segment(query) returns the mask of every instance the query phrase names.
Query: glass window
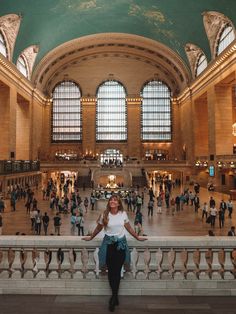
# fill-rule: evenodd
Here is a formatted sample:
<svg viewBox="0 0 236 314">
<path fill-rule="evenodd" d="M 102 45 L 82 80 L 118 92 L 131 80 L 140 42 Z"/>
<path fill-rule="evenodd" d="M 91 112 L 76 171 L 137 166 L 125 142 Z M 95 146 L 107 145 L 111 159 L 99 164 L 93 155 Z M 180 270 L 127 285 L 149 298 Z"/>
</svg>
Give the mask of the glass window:
<svg viewBox="0 0 236 314">
<path fill-rule="evenodd" d="M 27 78 L 28 78 L 28 72 L 26 62 L 24 58 L 22 57 L 24 56 L 20 56 L 17 61 L 17 67 L 20 72 Z"/>
<path fill-rule="evenodd" d="M 219 55 L 225 48 L 231 44 L 231 43 L 235 38 L 235 34 L 232 26 L 228 25 L 226 25 L 221 34 L 218 42 L 217 55 Z"/>
<path fill-rule="evenodd" d="M 1 32 L 0 33 L 0 53 L 4 55 L 6 58 L 7 56 L 7 49 L 5 40 Z"/>
<path fill-rule="evenodd" d="M 96 117 L 96 141 L 127 141 L 127 114 L 126 95 L 125 88 L 119 82 L 115 81 L 107 81 L 98 88 L 97 96 Z"/>
<path fill-rule="evenodd" d="M 196 76 L 200 75 L 200 73 L 202 73 L 205 68 L 206 70 L 207 64 L 207 60 L 205 55 L 203 54 L 201 54 L 197 62 L 196 71 Z"/>
<path fill-rule="evenodd" d="M 74 82 L 70 81 L 64 81 L 55 87 L 53 94 L 52 117 L 52 142 L 76 142 L 82 140 L 82 128 L 81 105 L 81 93 L 79 87 Z"/>
<path fill-rule="evenodd" d="M 145 85 L 142 91 L 141 95 L 143 99 L 142 101 L 141 114 L 141 137 L 143 141 L 162 141 L 164 142 L 172 140 L 172 134 L 171 111 L 171 95 L 170 90 L 167 85 L 160 81 L 151 81 Z"/>
</svg>

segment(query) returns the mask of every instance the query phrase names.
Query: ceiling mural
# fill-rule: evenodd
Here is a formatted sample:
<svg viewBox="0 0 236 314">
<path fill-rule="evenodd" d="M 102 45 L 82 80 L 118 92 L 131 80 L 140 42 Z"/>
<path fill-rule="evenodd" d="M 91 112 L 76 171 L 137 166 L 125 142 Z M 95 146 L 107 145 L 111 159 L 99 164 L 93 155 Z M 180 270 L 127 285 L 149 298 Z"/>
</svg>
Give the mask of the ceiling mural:
<svg viewBox="0 0 236 314">
<path fill-rule="evenodd" d="M 215 11 L 225 14 L 236 25 L 236 0 L 223 0 L 219 1 L 213 0 L 87 0 L 1 0 L 0 5 L 0 16 L 13 13 L 22 16 L 21 24 L 15 47 L 14 56 L 14 62 L 24 49 L 32 45 L 40 46 L 36 61 L 36 65 L 50 51 L 57 46 L 74 39 L 85 36 L 100 33 L 122 33 L 138 35 L 157 41 L 169 47 L 174 51 L 188 64 L 186 54 L 184 48 L 187 43 L 192 43 L 200 47 L 210 60 L 210 49 L 203 23 L 202 13 L 206 11 Z"/>
</svg>

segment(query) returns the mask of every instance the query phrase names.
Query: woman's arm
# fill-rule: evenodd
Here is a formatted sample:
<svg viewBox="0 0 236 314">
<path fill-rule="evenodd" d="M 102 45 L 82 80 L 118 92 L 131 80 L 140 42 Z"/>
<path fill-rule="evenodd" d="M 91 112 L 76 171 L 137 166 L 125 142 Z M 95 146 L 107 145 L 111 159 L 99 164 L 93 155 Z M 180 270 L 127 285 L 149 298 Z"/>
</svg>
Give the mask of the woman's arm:
<svg viewBox="0 0 236 314">
<path fill-rule="evenodd" d="M 86 236 L 82 238 L 82 240 L 89 241 L 93 239 L 103 228 L 103 225 L 102 225 L 98 223 L 96 227 L 90 236 Z"/>
<path fill-rule="evenodd" d="M 148 239 L 145 237 L 141 237 L 136 234 L 134 230 L 131 226 L 129 222 L 125 223 L 124 225 L 126 229 L 133 237 L 139 241 L 144 241 Z"/>
</svg>

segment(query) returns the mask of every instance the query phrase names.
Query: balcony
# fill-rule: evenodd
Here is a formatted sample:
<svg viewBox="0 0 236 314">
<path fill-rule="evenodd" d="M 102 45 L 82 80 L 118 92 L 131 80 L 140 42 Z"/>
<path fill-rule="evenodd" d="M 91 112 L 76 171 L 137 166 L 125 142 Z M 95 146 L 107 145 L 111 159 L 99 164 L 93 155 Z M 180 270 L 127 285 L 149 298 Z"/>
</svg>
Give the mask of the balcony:
<svg viewBox="0 0 236 314">
<path fill-rule="evenodd" d="M 38 160 L 34 161 L 30 160 L 13 160 L 15 161 L 9 160 L 0 160 L 0 175 L 12 174 L 19 173 L 27 172 L 40 171 L 40 163 Z"/>
<path fill-rule="evenodd" d="M 120 294 L 127 295 L 235 295 L 236 257 L 235 240 L 230 237 L 149 237 L 147 242 L 139 242 L 128 239 L 131 252 L 131 269 L 123 273 L 121 284 Z M 58 237 L 14 236 L 2 236 L 0 247 L 0 291 L 4 294 L 29 294 L 106 295 L 110 294 L 107 276 L 100 273 L 98 258 L 99 239 L 88 242 L 82 241 L 79 237 L 71 236 Z"/>
</svg>

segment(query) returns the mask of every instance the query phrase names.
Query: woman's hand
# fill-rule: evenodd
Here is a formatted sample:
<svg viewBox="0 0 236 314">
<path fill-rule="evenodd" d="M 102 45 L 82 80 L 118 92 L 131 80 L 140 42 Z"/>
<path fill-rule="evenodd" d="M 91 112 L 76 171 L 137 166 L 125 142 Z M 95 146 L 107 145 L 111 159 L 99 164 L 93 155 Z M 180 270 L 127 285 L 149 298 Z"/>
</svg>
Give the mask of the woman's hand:
<svg viewBox="0 0 236 314">
<path fill-rule="evenodd" d="M 82 238 L 82 240 L 89 241 L 90 241 L 92 240 L 92 236 L 90 235 L 88 236 L 86 236 Z"/>
<path fill-rule="evenodd" d="M 148 238 L 143 236 L 138 236 L 136 239 L 139 241 L 144 241 L 148 240 Z"/>
</svg>

